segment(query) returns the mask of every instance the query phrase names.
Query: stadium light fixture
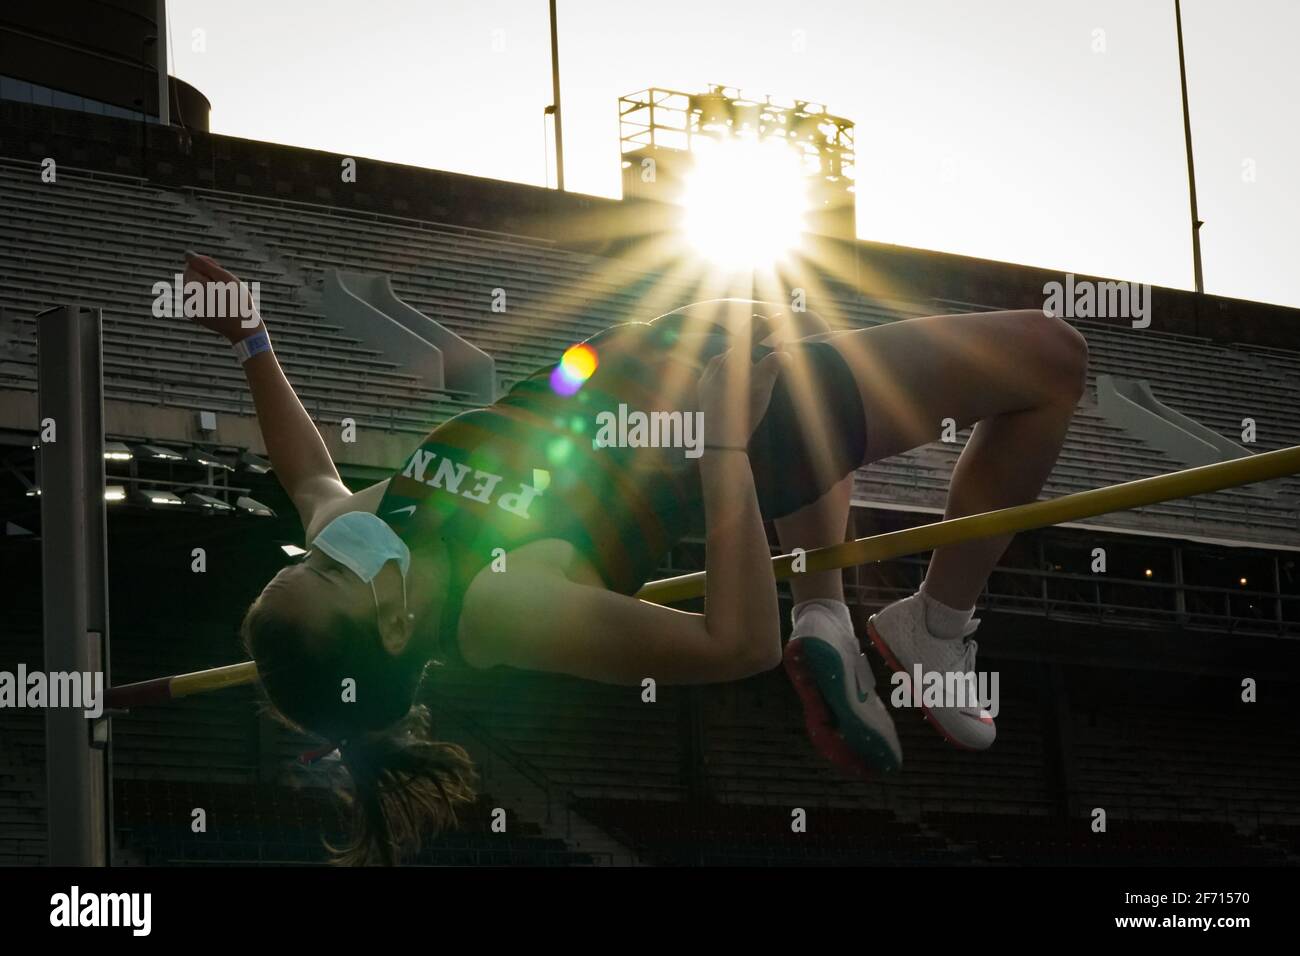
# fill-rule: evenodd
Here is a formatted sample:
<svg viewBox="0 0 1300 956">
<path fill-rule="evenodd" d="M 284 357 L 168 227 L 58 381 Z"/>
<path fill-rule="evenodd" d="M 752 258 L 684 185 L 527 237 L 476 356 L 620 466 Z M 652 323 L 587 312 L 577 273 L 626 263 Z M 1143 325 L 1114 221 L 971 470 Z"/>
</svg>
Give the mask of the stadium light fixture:
<svg viewBox="0 0 1300 956">
<path fill-rule="evenodd" d="M 126 462 L 132 460 L 134 455 L 131 449 L 124 443 L 117 441 L 107 441 L 104 445 L 103 458 L 108 461 Z"/>
<path fill-rule="evenodd" d="M 271 463 L 266 459 L 245 450 L 239 457 L 238 464 L 241 469 L 250 473 L 261 475 L 269 473 L 272 469 Z"/>
<path fill-rule="evenodd" d="M 810 209 L 809 184 L 799 153 L 777 137 L 758 140 L 741 135 L 720 138 L 702 137 L 693 148 L 693 166 L 686 179 L 682 195 L 684 239 L 715 266 L 737 271 L 769 268 L 798 247 Z"/>
<path fill-rule="evenodd" d="M 138 444 L 133 447 L 137 459 L 157 461 L 183 461 L 185 456 L 173 450 L 152 444 Z"/>
<path fill-rule="evenodd" d="M 201 449 L 195 448 L 189 450 L 185 457 L 192 463 L 205 467 L 222 469 L 228 471 L 234 471 L 233 467 L 218 457 Z"/>
<path fill-rule="evenodd" d="M 230 512 L 235 510 L 233 506 L 217 498 L 201 493 L 191 492 L 183 495 L 183 501 L 189 506 L 209 511 Z"/>
<path fill-rule="evenodd" d="M 128 502 L 152 506 L 167 507 L 180 506 L 185 504 L 184 499 L 172 492 L 158 489 L 138 488 L 128 493 Z"/>
<path fill-rule="evenodd" d="M 122 485 L 107 485 L 105 489 L 104 500 L 109 503 L 125 501 L 127 496 L 125 487 Z"/>
<path fill-rule="evenodd" d="M 239 496 L 236 501 L 236 508 L 249 514 L 266 517 L 275 517 L 275 512 L 270 507 L 248 496 Z"/>
</svg>

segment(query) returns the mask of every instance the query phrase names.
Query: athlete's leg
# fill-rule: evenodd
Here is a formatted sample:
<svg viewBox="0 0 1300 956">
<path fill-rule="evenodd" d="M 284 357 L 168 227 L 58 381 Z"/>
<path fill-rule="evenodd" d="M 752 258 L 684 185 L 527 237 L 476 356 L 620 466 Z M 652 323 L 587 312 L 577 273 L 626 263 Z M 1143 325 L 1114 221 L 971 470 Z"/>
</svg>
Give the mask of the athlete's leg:
<svg viewBox="0 0 1300 956">
<path fill-rule="evenodd" d="M 844 540 L 849 515 L 853 478 L 849 474 L 819 499 L 796 512 L 774 522 L 782 549 L 786 554 L 799 547 L 805 551 L 840 543 Z M 821 598 L 844 602 L 843 571 L 834 570 L 801 573 L 789 579 L 794 604 Z M 812 400 L 800 400 L 811 376 L 817 374 L 810 369 L 806 371 L 792 367 L 788 384 L 801 415 L 801 427 L 813 430 L 816 442 L 826 449 L 836 436 L 825 433 L 830 429 L 820 421 L 820 410 L 811 408 Z M 785 335 L 800 338 L 821 337 L 831 332 L 829 326 L 821 317 L 811 313 L 790 313 L 782 330 Z"/>
<path fill-rule="evenodd" d="M 1087 350 L 1081 336 L 1062 322 L 1028 311 L 937 317 L 903 321 L 871 329 L 820 335 L 847 361 L 867 425 L 863 465 L 936 439 L 949 418 L 959 427 L 977 423 L 952 477 L 947 512 L 950 518 L 1034 499 L 1054 464 L 1084 382 Z M 784 662 L 803 703 L 807 728 L 816 748 L 830 759 L 848 766 L 893 769 L 902 756 L 891 718 L 873 689 L 875 679 L 853 640 L 847 610 L 814 603 L 801 624 L 798 615 Z M 940 549 L 933 556 L 925 586 L 928 603 L 919 597 L 897 602 L 871 619 L 867 631 L 892 668 L 908 672 L 914 661 L 928 671 L 974 674 L 976 643 L 952 639 L 969 636 L 970 610 L 1010 537 Z M 799 412 L 799 427 L 816 430 L 806 445 L 813 459 L 824 453 L 842 470 L 847 440 L 809 386 L 817 370 L 793 368 L 783 379 Z M 986 749 L 996 737 L 993 719 L 975 702 L 926 710 L 947 739 L 969 749 Z M 790 517 L 792 541 L 820 536 L 823 544 L 839 542 L 845 529 L 848 495 L 838 491 Z M 813 460 L 815 475 L 827 463 Z M 838 587 L 824 579 L 813 587 Z"/>
<path fill-rule="evenodd" d="M 815 748 L 830 760 L 856 773 L 897 769 L 903 756 L 892 718 L 875 689 L 876 682 L 843 598 L 843 571 L 797 573 L 790 580 L 795 605 L 790 639 L 783 654 L 785 668 L 802 703 L 806 729 Z M 853 471 L 865 454 L 864 416 L 853 406 L 859 399 L 854 378 L 828 345 L 806 348 L 790 347 L 791 362 L 782 373 L 782 397 L 773 421 L 774 432 L 796 432 L 781 444 L 791 452 L 787 459 L 767 442 L 758 449 L 775 463 L 788 463 L 790 487 L 831 489 L 810 504 L 775 521 L 782 547 L 786 552 L 835 545 L 845 539 Z M 824 322 L 804 316 L 782 329 L 806 340 L 824 338 L 830 334 Z M 772 470 L 766 466 L 762 473 L 770 486 Z"/>
<path fill-rule="evenodd" d="M 841 543 L 845 538 L 853 480 L 850 475 L 815 502 L 794 513 L 774 522 L 783 552 L 789 553 L 798 547 L 806 551 Z M 790 580 L 793 602 L 797 604 L 813 599 L 824 598 L 844 602 L 843 571 L 835 569 L 821 572 L 806 572 L 793 576 Z"/>
<path fill-rule="evenodd" d="M 952 475 L 945 516 L 957 517 L 1035 500 L 1054 465 L 1085 381 L 1088 348 L 1082 336 L 1067 324 L 1034 310 L 931 317 L 896 322 L 870 329 L 835 333 L 828 338 L 850 365 L 860 391 L 868 423 L 867 462 L 885 458 L 937 439 L 949 418 L 960 428 L 977 423 Z M 1011 539 L 1010 535 L 936 549 L 925 580 L 925 593 L 955 610 L 972 608 L 989 575 Z"/>
</svg>

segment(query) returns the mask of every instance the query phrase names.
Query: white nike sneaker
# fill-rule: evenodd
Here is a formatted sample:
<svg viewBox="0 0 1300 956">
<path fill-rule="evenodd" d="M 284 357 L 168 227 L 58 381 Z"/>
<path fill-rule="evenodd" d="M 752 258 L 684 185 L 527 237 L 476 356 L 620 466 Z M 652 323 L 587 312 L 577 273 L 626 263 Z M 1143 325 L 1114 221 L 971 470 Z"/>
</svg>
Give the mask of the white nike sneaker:
<svg viewBox="0 0 1300 956">
<path fill-rule="evenodd" d="M 803 704 L 806 730 L 816 750 L 830 761 L 860 776 L 894 771 L 902 765 L 901 749 L 891 715 L 875 690 L 875 678 L 852 630 L 828 611 L 816 606 L 802 613 L 794 633 L 784 648 L 783 664 Z"/>
<path fill-rule="evenodd" d="M 924 605 L 919 594 L 896 601 L 868 619 L 868 636 L 892 670 L 904 675 L 904 687 L 909 700 L 913 698 L 912 681 L 918 663 L 923 674 L 937 673 L 944 676 L 943 686 L 949 686 L 948 674 L 962 675 L 964 700 L 951 706 L 922 706 L 925 715 L 948 742 L 959 748 L 979 751 L 991 746 L 996 736 L 996 729 L 992 715 L 979 703 L 976 669 L 977 642 L 971 638 L 980 623 L 976 619 L 969 623 L 960 639 L 944 640 L 930 634 L 925 623 Z"/>
</svg>

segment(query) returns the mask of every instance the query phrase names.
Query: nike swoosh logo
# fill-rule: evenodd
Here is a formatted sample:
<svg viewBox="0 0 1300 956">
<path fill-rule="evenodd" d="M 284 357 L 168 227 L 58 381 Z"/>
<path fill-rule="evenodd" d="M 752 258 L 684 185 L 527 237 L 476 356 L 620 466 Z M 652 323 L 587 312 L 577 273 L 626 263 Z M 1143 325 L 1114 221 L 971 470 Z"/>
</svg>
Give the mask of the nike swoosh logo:
<svg viewBox="0 0 1300 956">
<path fill-rule="evenodd" d="M 854 673 L 855 686 L 859 702 L 865 703 L 869 699 L 870 691 L 864 691 L 862 687 L 862 672 L 865 668 L 865 658 L 859 654 L 859 660 L 855 662 Z"/>
<path fill-rule="evenodd" d="M 414 514 L 417 508 L 416 504 L 396 509 L 389 512 L 390 515 L 397 514 L 406 513 L 410 515 Z"/>
</svg>

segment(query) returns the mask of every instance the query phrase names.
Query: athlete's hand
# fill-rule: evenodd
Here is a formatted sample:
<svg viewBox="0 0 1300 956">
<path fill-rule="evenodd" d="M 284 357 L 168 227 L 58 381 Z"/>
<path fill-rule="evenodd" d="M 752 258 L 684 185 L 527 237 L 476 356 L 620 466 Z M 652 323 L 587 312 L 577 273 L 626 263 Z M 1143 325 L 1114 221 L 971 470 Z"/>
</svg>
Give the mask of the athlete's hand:
<svg viewBox="0 0 1300 956">
<path fill-rule="evenodd" d="M 705 444 L 741 447 L 746 446 L 768 407 L 775 382 L 789 358 L 788 354 L 778 351 L 751 365 L 749 350 L 733 348 L 711 360 L 702 374 L 698 384 L 699 405 L 704 417 Z"/>
<path fill-rule="evenodd" d="M 187 289 L 191 283 L 199 283 L 205 288 L 199 314 L 190 316 L 198 324 L 219 333 L 233 344 L 256 332 L 263 325 L 251 292 L 245 284 L 210 257 L 187 252 L 184 279 Z"/>
</svg>

